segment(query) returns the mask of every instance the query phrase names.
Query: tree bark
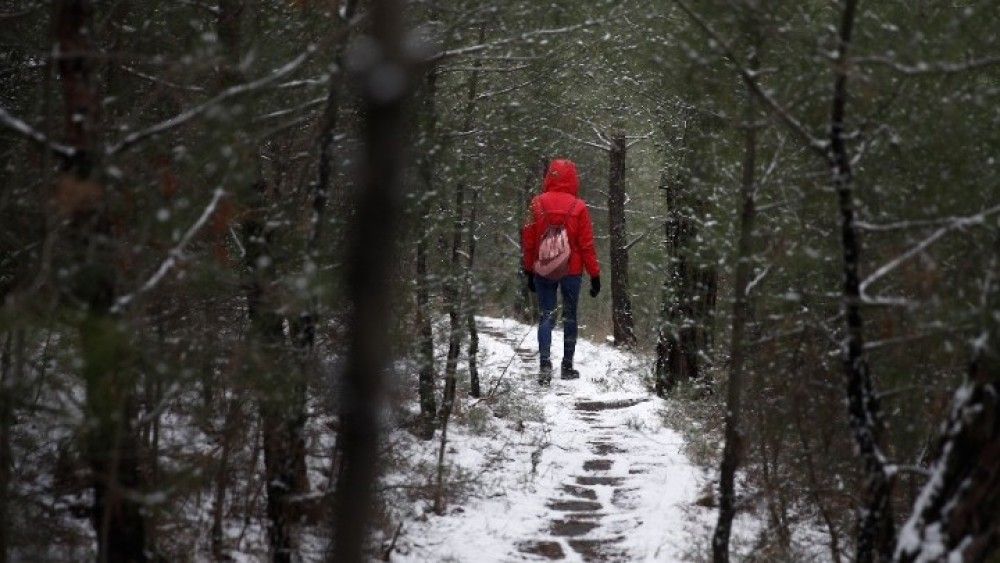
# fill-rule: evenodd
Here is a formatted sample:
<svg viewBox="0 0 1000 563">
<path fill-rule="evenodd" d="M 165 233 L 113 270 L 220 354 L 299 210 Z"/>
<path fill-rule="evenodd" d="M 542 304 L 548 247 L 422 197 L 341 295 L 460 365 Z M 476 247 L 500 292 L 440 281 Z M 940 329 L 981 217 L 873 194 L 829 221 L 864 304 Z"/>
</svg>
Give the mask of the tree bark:
<svg viewBox="0 0 1000 563">
<path fill-rule="evenodd" d="M 895 533 L 890 504 L 892 481 L 887 472 L 885 457 L 879 446 L 882 422 L 878 398 L 874 393 L 868 364 L 864 351 L 863 328 L 859 274 L 860 250 L 859 234 L 854 221 L 854 177 L 844 135 L 844 123 L 848 96 L 847 92 L 848 68 L 847 52 L 851 42 L 857 4 L 857 0 L 845 0 L 839 30 L 839 41 L 835 64 L 835 78 L 830 121 L 830 146 L 832 183 L 837 194 L 842 245 L 843 291 L 842 305 L 846 321 L 846 338 L 843 361 L 846 378 L 850 422 L 865 469 L 865 499 L 858 530 L 856 560 L 860 563 L 889 559 L 892 555 Z"/>
<path fill-rule="evenodd" d="M 625 171 L 627 147 L 624 133 L 616 133 L 611 139 L 609 154 L 609 176 L 608 199 L 609 233 L 613 331 L 615 346 L 633 347 L 636 343 L 631 301 L 629 294 L 628 269 L 628 246 L 624 207 L 625 199 Z"/>
<path fill-rule="evenodd" d="M 143 487 L 139 464 L 138 440 L 134 426 L 135 416 L 134 379 L 125 361 L 127 338 L 110 311 L 115 298 L 115 273 L 110 259 L 112 240 L 106 192 L 100 182 L 96 157 L 96 137 L 99 126 L 99 96 L 94 85 L 93 6 L 89 0 L 59 0 L 54 7 L 56 41 L 61 55 L 58 62 L 65 107 L 66 142 L 75 152 L 64 164 L 57 191 L 76 192 L 88 202 L 72 209 L 68 234 L 71 257 L 78 269 L 69 291 L 70 303 L 84 305 L 88 313 L 79 328 L 84 359 L 82 373 L 86 386 L 86 412 L 88 421 L 85 440 L 92 478 L 93 496 L 91 518 L 97 541 L 97 560 L 101 563 L 146 561 L 145 540 L 146 521 L 137 494 Z"/>
<path fill-rule="evenodd" d="M 418 386 L 421 411 L 418 433 L 421 438 L 428 440 L 433 437 L 437 413 L 435 394 L 436 373 L 435 369 L 428 255 L 431 234 L 430 227 L 432 208 L 432 196 L 434 188 L 433 169 L 433 157 L 429 150 L 420 159 L 418 171 L 424 190 L 420 197 L 417 220 L 418 228 L 416 247 L 416 304 L 415 321 L 417 326 L 419 379 Z M 422 101 L 423 118 L 427 121 L 426 139 L 433 143 L 435 138 L 437 115 L 435 105 L 437 74 L 433 69 L 427 74 Z"/>
<path fill-rule="evenodd" d="M 725 424 L 725 443 L 720 470 L 720 499 L 718 519 L 712 543 L 714 563 L 725 563 L 729 561 L 729 545 L 732 523 L 735 513 L 735 475 L 741 461 L 743 450 L 743 432 L 741 428 L 743 375 L 745 367 L 745 335 L 748 316 L 748 292 L 753 256 L 753 233 L 755 218 L 755 203 L 756 129 L 752 122 L 755 116 L 752 93 L 747 91 L 745 106 L 744 154 L 742 166 L 742 177 L 739 202 L 739 232 L 737 244 L 732 319 L 730 370 L 727 390 Z"/>
<path fill-rule="evenodd" d="M 470 213 L 467 240 L 467 257 L 465 286 L 467 294 L 467 305 L 465 309 L 467 328 L 469 334 L 468 357 L 470 384 L 470 396 L 476 398 L 481 396 L 480 380 L 478 370 L 478 333 L 475 318 L 473 275 L 474 262 L 476 246 L 476 235 L 477 207 L 479 194 L 478 190 L 473 190 L 470 206 Z"/>
<path fill-rule="evenodd" d="M 12 455 L 11 444 L 11 429 L 13 425 L 13 414 L 14 410 L 13 397 L 18 385 L 20 378 L 15 378 L 13 364 L 15 332 L 10 330 L 6 335 L 2 350 L 0 350 L 0 563 L 7 563 L 10 546 L 9 491 L 10 493 Z"/>
<path fill-rule="evenodd" d="M 287 562 L 292 560 L 292 528 L 294 521 L 289 498 L 296 490 L 296 434 L 290 424 L 290 412 L 294 393 L 289 390 L 285 381 L 278 381 L 278 367 L 285 342 L 282 316 L 276 312 L 278 308 L 274 301 L 274 266 L 271 254 L 271 244 L 274 233 L 267 220 L 266 211 L 258 211 L 248 215 L 243 225 L 243 238 L 246 242 L 246 265 L 251 274 L 247 297 L 247 309 L 250 322 L 249 346 L 258 356 L 259 404 L 265 465 L 265 479 L 267 495 L 267 512 L 270 523 L 268 528 L 272 559 L 277 562 Z M 255 197 L 251 207 L 259 210 L 266 209 L 268 200 L 266 183 L 260 180 L 254 188 Z"/>
<path fill-rule="evenodd" d="M 442 427 L 437 480 L 438 490 L 435 500 L 435 512 L 443 513 L 445 503 L 444 484 L 444 459 L 448 423 L 453 409 L 457 385 L 456 374 L 459 356 L 461 351 L 462 329 L 471 327 L 470 332 L 474 329 L 474 320 L 471 324 L 463 313 L 466 303 L 471 297 L 471 280 L 472 256 L 471 251 L 463 262 L 461 254 L 463 237 L 469 236 L 471 246 L 473 236 L 465 220 L 465 197 L 466 187 L 464 182 L 458 182 L 456 188 L 450 263 L 450 272 L 446 288 L 446 299 L 449 304 L 450 334 L 445 373 L 445 387 L 439 419 Z M 481 63 L 477 60 L 473 65 L 468 84 L 463 130 L 470 130 L 473 122 L 478 81 L 478 69 Z M 479 42 L 483 41 L 485 34 L 485 25 L 480 25 Z M 475 396 L 480 392 L 477 373 L 474 388 Z"/>
<path fill-rule="evenodd" d="M 697 230 L 693 216 L 702 213 L 702 202 L 691 191 L 691 179 L 694 163 L 686 129 L 682 143 L 687 151 L 685 169 L 675 181 L 664 176 L 661 188 L 665 193 L 667 211 L 664 226 L 666 254 L 669 258 L 663 289 L 663 302 L 659 321 L 655 375 L 655 390 L 660 397 L 664 396 L 680 382 L 698 379 L 701 372 L 700 352 L 710 343 L 711 326 L 717 288 L 715 266 L 699 264 L 692 243 L 696 238 Z"/>
<path fill-rule="evenodd" d="M 381 60 L 359 70 L 358 84 L 363 85 L 364 153 L 363 176 L 352 233 L 346 282 L 351 303 L 351 333 L 340 400 L 344 469 L 336 490 L 334 542 L 330 560 L 340 563 L 359 563 L 364 561 L 364 547 L 373 504 L 379 442 L 379 412 L 388 360 L 388 336 L 391 266 L 394 262 L 396 238 L 401 209 L 399 198 L 405 142 L 404 105 L 410 88 L 406 87 L 396 92 L 375 91 L 379 83 L 372 78 L 388 64 L 409 72 L 411 65 L 404 57 L 403 41 L 406 35 L 402 20 L 402 7 L 397 0 L 374 0 L 370 5 L 373 38 L 380 47 Z"/>
<path fill-rule="evenodd" d="M 305 423 L 305 380 L 300 371 L 291 381 L 279 375 L 279 364 L 287 359 L 283 316 L 278 312 L 281 308 L 276 291 L 276 258 L 273 240 L 276 233 L 269 216 L 279 188 L 278 182 L 268 182 L 262 176 L 251 186 L 248 203 L 250 210 L 242 225 L 245 250 L 244 264 L 248 273 L 246 301 L 250 329 L 248 340 L 258 359 L 255 377 L 260 415 L 267 501 L 268 533 L 272 559 L 278 563 L 290 562 L 294 556 L 294 527 L 301 515 L 301 507 L 292 502 L 293 495 L 308 491 L 303 430 Z M 245 0 L 221 0 L 218 11 L 217 30 L 227 60 L 220 70 L 221 87 L 227 87 L 244 80 L 239 66 L 242 55 L 242 19 L 246 7 Z M 280 154 L 273 160 L 281 167 Z"/>
</svg>

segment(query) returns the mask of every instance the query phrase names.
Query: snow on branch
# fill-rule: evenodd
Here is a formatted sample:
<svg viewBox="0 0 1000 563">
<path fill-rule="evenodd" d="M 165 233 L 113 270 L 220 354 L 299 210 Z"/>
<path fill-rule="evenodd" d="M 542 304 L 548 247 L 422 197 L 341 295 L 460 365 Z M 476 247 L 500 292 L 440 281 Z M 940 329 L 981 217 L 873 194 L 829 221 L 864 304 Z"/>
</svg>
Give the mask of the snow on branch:
<svg viewBox="0 0 1000 563">
<path fill-rule="evenodd" d="M 855 57 L 852 62 L 862 65 L 873 65 L 884 66 L 904 75 L 953 74 L 979 69 L 995 65 L 1000 65 L 1000 56 L 989 56 L 976 59 L 971 58 L 961 62 L 920 62 L 910 65 L 899 62 L 889 56 L 869 56 L 865 57 Z"/>
<path fill-rule="evenodd" d="M 630 139 L 626 146 L 626 150 L 641 142 L 652 137 L 654 133 L 654 130 L 650 130 L 649 132 L 643 135 L 637 136 L 628 136 L 625 138 Z"/>
<path fill-rule="evenodd" d="M 565 34 L 597 25 L 604 22 L 601 20 L 587 20 L 582 23 L 558 28 L 541 29 L 525 32 L 515 36 L 484 43 L 440 51 L 430 57 L 427 61 L 431 63 L 440 61 L 448 58 L 476 53 L 496 47 L 532 39 L 538 37 L 542 37 Z"/>
<path fill-rule="evenodd" d="M 560 129 L 549 126 L 545 126 L 546 129 L 561 135 L 572 141 L 604 151 L 611 151 L 611 146 L 607 143 L 598 143 L 578 138 Z"/>
<path fill-rule="evenodd" d="M 322 105 L 327 102 L 327 96 L 325 95 L 320 97 L 315 98 L 297 106 L 274 111 L 253 118 L 253 122 L 260 122 L 280 117 L 283 117 L 297 113 L 300 111 L 310 109 Z"/>
<path fill-rule="evenodd" d="M 10 130 L 24 137 L 62 157 L 69 158 L 75 154 L 75 150 L 73 147 L 52 141 L 43 133 L 34 128 L 24 121 L 8 112 L 5 107 L 0 106 L 0 124 Z"/>
<path fill-rule="evenodd" d="M 602 143 L 607 144 L 610 148 L 610 141 L 609 139 L 594 122 L 591 121 L 578 116 L 574 116 L 574 119 L 590 127 L 596 136 Z"/>
<path fill-rule="evenodd" d="M 889 273 L 906 261 L 927 249 L 932 244 L 952 231 L 964 229 L 969 227 L 983 224 L 988 216 L 1000 212 L 1000 204 L 971 216 L 954 218 L 942 227 L 902 254 L 883 265 L 861 282 L 859 289 L 862 297 L 866 299 L 866 291 L 869 286 Z"/>
<path fill-rule="evenodd" d="M 192 239 L 204 226 L 215 211 L 220 201 L 227 193 L 219 187 L 214 192 L 213 197 L 194 224 L 188 229 L 177 244 L 168 252 L 167 256 L 153 274 L 136 291 L 119 297 L 111 308 L 111 313 L 118 313 L 132 303 L 136 297 L 156 287 L 164 277 L 182 258 L 186 247 Z"/>
<path fill-rule="evenodd" d="M 538 81 L 539 79 L 535 78 L 508 87 L 493 91 L 483 92 L 477 95 L 475 99 L 480 100 L 488 99 L 493 97 L 511 92 L 529 86 Z"/>
<path fill-rule="evenodd" d="M 192 92 L 205 93 L 205 88 L 195 85 L 188 85 L 180 84 L 161 78 L 145 73 L 128 65 L 123 64 L 118 67 L 128 73 L 153 83 L 172 88 Z"/>
<path fill-rule="evenodd" d="M 288 75 L 296 70 L 316 50 L 311 45 L 306 51 L 288 63 L 257 80 L 227 88 L 217 95 L 203 103 L 186 110 L 175 116 L 144 129 L 130 134 L 116 144 L 108 146 L 105 153 L 110 156 L 127 149 L 151 137 L 184 125 L 205 113 L 210 109 L 231 98 L 256 90 Z"/>
<path fill-rule="evenodd" d="M 813 136 L 800 121 L 796 118 L 784 107 L 776 101 L 772 95 L 763 88 L 756 78 L 760 74 L 744 67 L 738 63 L 739 59 L 725 40 L 702 18 L 695 12 L 682 0 L 673 0 L 690 19 L 707 35 L 718 48 L 725 59 L 736 69 L 755 96 L 759 98 L 781 122 L 793 132 L 811 150 L 829 161 L 830 157 L 827 151 L 829 143 Z"/>
<path fill-rule="evenodd" d="M 857 221 L 856 226 L 860 229 L 875 232 L 879 232 L 946 225 L 951 225 L 957 223 L 970 221 L 977 222 L 982 220 L 987 216 L 997 212 L 1000 206 L 996 206 L 982 211 L 972 216 L 957 216 L 935 219 L 920 219 L 899 221 L 891 223 L 881 224 L 870 223 L 862 221 Z"/>
</svg>

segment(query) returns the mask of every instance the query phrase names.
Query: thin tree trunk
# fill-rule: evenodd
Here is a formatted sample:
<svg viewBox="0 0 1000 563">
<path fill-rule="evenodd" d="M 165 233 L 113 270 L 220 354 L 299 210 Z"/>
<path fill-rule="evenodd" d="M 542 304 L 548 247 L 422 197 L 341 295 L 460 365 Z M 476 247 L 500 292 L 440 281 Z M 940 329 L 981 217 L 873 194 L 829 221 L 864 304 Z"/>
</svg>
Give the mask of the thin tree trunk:
<svg viewBox="0 0 1000 563">
<path fill-rule="evenodd" d="M 668 210 L 665 225 L 666 246 L 669 262 L 663 288 L 663 300 L 657 346 L 656 371 L 656 391 L 660 397 L 664 396 L 680 382 L 698 378 L 700 369 L 699 348 L 700 315 L 693 307 L 700 286 L 698 269 L 692 265 L 690 243 L 694 238 L 695 230 L 693 222 L 681 211 L 689 180 L 685 178 L 676 186 L 668 182 L 665 186 Z"/>
<path fill-rule="evenodd" d="M 383 61 L 359 70 L 358 83 L 362 85 L 365 148 L 362 182 L 352 234 L 346 282 L 351 304 L 351 335 L 344 373 L 341 406 L 341 432 L 345 467 L 336 490 L 334 542 L 330 560 L 340 563 L 361 563 L 373 504 L 379 442 L 379 412 L 387 361 L 391 266 L 394 261 L 396 239 L 401 209 L 399 198 L 405 142 L 404 109 L 408 88 L 387 96 L 385 91 L 375 91 L 379 86 L 373 75 L 389 63 L 409 71 L 410 63 L 404 59 L 403 41 L 406 36 L 402 20 L 402 7 L 397 0 L 373 0 L 370 5 L 373 38 L 379 46 Z"/>
<path fill-rule="evenodd" d="M 857 0 L 845 0 L 839 30 L 839 41 L 834 69 L 835 76 L 830 125 L 831 174 L 838 201 L 843 255 L 843 306 L 846 322 L 846 338 L 843 363 L 847 381 L 848 406 L 851 425 L 865 469 L 865 500 L 859 523 L 856 558 L 859 563 L 868 563 L 875 560 L 887 560 L 891 557 L 895 533 L 890 504 L 892 483 L 887 471 L 885 459 L 879 445 L 882 423 L 878 398 L 874 395 L 869 367 L 864 351 L 859 274 L 860 244 L 854 217 L 854 178 L 844 136 L 845 111 L 847 102 L 848 51 L 852 38 Z"/>
<path fill-rule="evenodd" d="M 465 229 L 463 218 L 465 186 L 460 182 L 456 189 L 455 212 L 450 263 L 452 272 L 447 286 L 445 295 L 449 305 L 449 318 L 450 322 L 449 345 L 445 371 L 445 385 L 438 419 L 441 426 L 441 436 L 438 456 L 437 483 L 434 505 L 435 512 L 439 514 L 443 513 L 445 502 L 444 462 L 447 440 L 448 425 L 455 401 L 457 381 L 456 374 L 462 336 L 462 323 L 467 322 L 462 313 L 462 299 L 464 291 L 458 287 L 458 272 L 462 267 L 460 252 L 463 233 Z"/>
<path fill-rule="evenodd" d="M 470 213 L 467 240 L 467 258 L 465 288 L 467 293 L 466 320 L 469 335 L 468 360 L 470 383 L 470 396 L 476 398 L 481 396 L 480 382 L 478 370 L 478 333 L 475 318 L 473 278 L 473 273 L 476 244 L 476 235 L 477 207 L 479 194 L 478 190 L 473 190 L 470 206 Z"/>
<path fill-rule="evenodd" d="M 244 263 L 249 275 L 246 286 L 247 313 L 250 326 L 249 341 L 259 360 L 256 380 L 260 386 L 258 395 L 267 497 L 268 534 L 272 559 L 277 563 L 287 563 L 293 559 L 293 530 L 301 511 L 291 500 L 292 496 L 309 488 L 305 478 L 305 451 L 302 430 L 304 423 L 303 380 L 299 377 L 290 382 L 284 377 L 279 382 L 279 367 L 286 344 L 283 319 L 275 289 L 276 272 L 273 240 L 276 230 L 269 219 L 269 211 L 275 200 L 281 179 L 270 183 L 264 180 L 262 171 L 257 173 L 261 175 L 251 188 L 249 206 L 253 211 L 247 214 L 242 226 L 245 249 Z M 226 58 L 219 75 L 221 88 L 243 81 L 240 63 L 242 56 L 242 20 L 246 5 L 245 0 L 222 0 L 218 7 L 217 30 Z M 280 158 L 276 158 L 277 166 L 282 166 Z"/>
<path fill-rule="evenodd" d="M 472 235 L 465 220 L 465 195 L 466 187 L 463 182 L 459 182 L 456 187 L 450 265 L 451 272 L 446 289 L 446 299 L 449 304 L 450 332 L 445 374 L 445 388 L 439 418 L 442 428 L 437 479 L 438 490 L 435 499 L 435 512 L 442 513 L 445 505 L 444 480 L 444 457 L 446 446 L 447 427 L 454 404 L 456 392 L 456 374 L 461 345 L 463 324 L 467 327 L 471 325 L 463 313 L 463 308 L 467 300 L 471 298 L 471 277 L 472 257 L 471 252 L 464 262 L 461 256 L 461 249 L 464 236 L 468 235 L 471 243 Z M 469 79 L 467 94 L 463 129 L 468 130 L 472 128 L 477 90 L 478 72 L 474 69 Z M 479 40 L 483 41 L 485 34 L 485 25 L 480 25 Z M 475 395 L 479 394 L 477 373 L 475 384 Z M 481 64 L 478 60 L 473 63 L 475 69 Z"/>
<path fill-rule="evenodd" d="M 13 397 L 19 383 L 19 378 L 14 378 L 13 359 L 13 344 L 16 334 L 12 331 L 7 333 L 3 348 L 0 352 L 0 563 L 7 563 L 10 546 L 10 522 L 9 495 L 11 480 L 11 465 L 12 461 L 11 442 L 11 428 L 13 424 Z"/>
<path fill-rule="evenodd" d="M 633 347 L 636 343 L 631 301 L 629 294 L 628 267 L 628 246 L 624 207 L 625 201 L 625 171 L 627 147 L 624 133 L 616 133 L 611 139 L 609 154 L 609 178 L 608 197 L 609 231 L 613 332 L 615 346 Z"/>
<path fill-rule="evenodd" d="M 273 561 L 286 562 L 292 559 L 291 527 L 293 523 L 288 500 L 295 487 L 294 439 L 286 426 L 287 412 L 292 393 L 280 391 L 283 383 L 276 382 L 278 363 L 284 344 L 283 318 L 276 312 L 273 291 L 273 261 L 270 256 L 271 239 L 274 233 L 262 211 L 248 216 L 243 225 L 246 248 L 246 264 L 251 274 L 247 298 L 247 308 L 250 321 L 249 345 L 261 360 L 257 364 L 262 372 L 258 376 L 264 380 L 259 399 L 267 497 L 267 512 L 270 523 L 268 529 Z M 266 184 L 261 181 L 255 188 L 256 198 L 253 208 L 266 207 Z"/>
<path fill-rule="evenodd" d="M 676 383 L 676 371 L 670 361 L 673 356 L 673 350 L 677 345 L 677 336 L 673 322 L 676 316 L 678 286 L 683 274 L 683 257 L 678 253 L 681 223 L 676 209 L 677 201 L 677 186 L 665 173 L 660 183 L 665 195 L 666 217 L 664 221 L 664 250 L 669 259 L 662 287 L 662 302 L 660 316 L 658 323 L 658 336 L 656 350 L 655 375 L 655 390 L 658 396 L 665 397 Z"/>
<path fill-rule="evenodd" d="M 720 470 L 720 499 L 718 520 L 713 539 L 713 562 L 718 563 L 729 562 L 729 542 L 734 514 L 735 489 L 734 485 L 735 475 L 741 461 L 743 450 L 743 433 L 741 428 L 743 375 L 745 358 L 745 334 L 748 315 L 748 298 L 747 293 L 753 257 L 753 234 L 755 215 L 756 128 L 752 123 L 755 116 L 752 93 L 748 92 L 746 97 L 744 153 L 740 197 L 740 218 L 737 248 L 732 319 L 732 342 L 726 404 L 725 429 L 725 443 Z"/>
<path fill-rule="evenodd" d="M 221 442 L 221 450 L 215 475 L 214 483 L 215 489 L 213 498 L 212 515 L 212 524 L 210 532 L 212 558 L 217 561 L 225 561 L 228 556 L 225 551 L 225 541 L 224 528 L 226 512 L 226 499 L 228 495 L 230 473 L 231 469 L 230 462 L 234 442 L 243 422 L 243 412 L 238 399 L 232 397 L 226 401 L 225 418 L 220 438 Z"/>
<path fill-rule="evenodd" d="M 803 460 L 806 465 L 806 476 L 808 480 L 809 494 L 818 510 L 827 528 L 830 539 L 831 560 L 835 563 L 841 563 L 842 559 L 840 543 L 840 535 L 833 514 L 820 493 L 820 485 L 811 448 L 802 415 L 800 403 L 796 402 L 792 407 L 795 411 L 795 422 L 803 452 Z"/>
<path fill-rule="evenodd" d="M 421 412 L 418 434 L 424 439 L 430 440 L 433 436 L 437 413 L 435 394 L 435 381 L 436 377 L 434 357 L 434 351 L 428 258 L 433 188 L 433 156 L 429 152 L 421 157 L 418 171 L 425 191 L 420 196 L 417 221 L 418 227 L 416 246 L 416 306 L 415 321 L 417 326 L 419 379 L 418 384 Z M 427 124 L 426 139 L 434 140 L 437 120 L 435 102 L 437 74 L 431 69 L 426 79 L 426 90 L 423 95 L 423 111 Z"/>
</svg>

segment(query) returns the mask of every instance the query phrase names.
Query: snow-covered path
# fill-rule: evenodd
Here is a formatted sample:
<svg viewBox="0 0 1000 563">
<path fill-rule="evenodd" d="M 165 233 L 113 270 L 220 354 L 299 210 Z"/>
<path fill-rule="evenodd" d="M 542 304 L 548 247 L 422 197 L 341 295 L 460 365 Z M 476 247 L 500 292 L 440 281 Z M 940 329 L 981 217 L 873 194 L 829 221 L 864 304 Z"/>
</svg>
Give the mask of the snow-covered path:
<svg viewBox="0 0 1000 563">
<path fill-rule="evenodd" d="M 692 557 L 692 542 L 712 512 L 694 504 L 704 476 L 683 454 L 681 435 L 661 425 L 664 402 L 649 393 L 642 382 L 642 367 L 637 359 L 610 346 L 579 340 L 575 362 L 582 378 L 568 382 L 557 378 L 562 342 L 560 332 L 554 334 L 553 351 L 557 369 L 550 388 L 541 388 L 535 381 L 537 363 L 534 328 L 510 320 L 479 318 L 483 363 L 484 390 L 497 385 L 496 377 L 508 377 L 510 386 L 521 389 L 545 411 L 536 429 L 545 438 L 540 441 L 506 439 L 500 446 L 496 440 L 513 432 L 503 429 L 491 439 L 456 433 L 450 455 L 474 474 L 477 464 L 501 451 L 507 458 L 506 464 L 490 473 L 492 496 L 476 498 L 442 517 L 433 515 L 407 526 L 407 536 L 414 539 L 396 561 L 519 561 L 545 560 L 588 561 L 682 561 Z"/>
</svg>

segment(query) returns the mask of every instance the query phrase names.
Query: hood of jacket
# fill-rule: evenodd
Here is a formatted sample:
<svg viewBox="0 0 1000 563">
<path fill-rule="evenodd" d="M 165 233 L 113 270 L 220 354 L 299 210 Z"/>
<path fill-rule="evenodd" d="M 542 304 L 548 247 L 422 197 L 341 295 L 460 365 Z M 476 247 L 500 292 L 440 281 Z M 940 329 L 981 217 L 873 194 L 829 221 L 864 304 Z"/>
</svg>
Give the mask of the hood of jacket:
<svg viewBox="0 0 1000 563">
<path fill-rule="evenodd" d="M 573 162 L 567 159 L 555 159 L 550 165 L 544 180 L 543 187 L 543 192 L 560 192 L 567 193 L 578 198 L 579 186 L 579 180 L 576 166 Z"/>
</svg>

